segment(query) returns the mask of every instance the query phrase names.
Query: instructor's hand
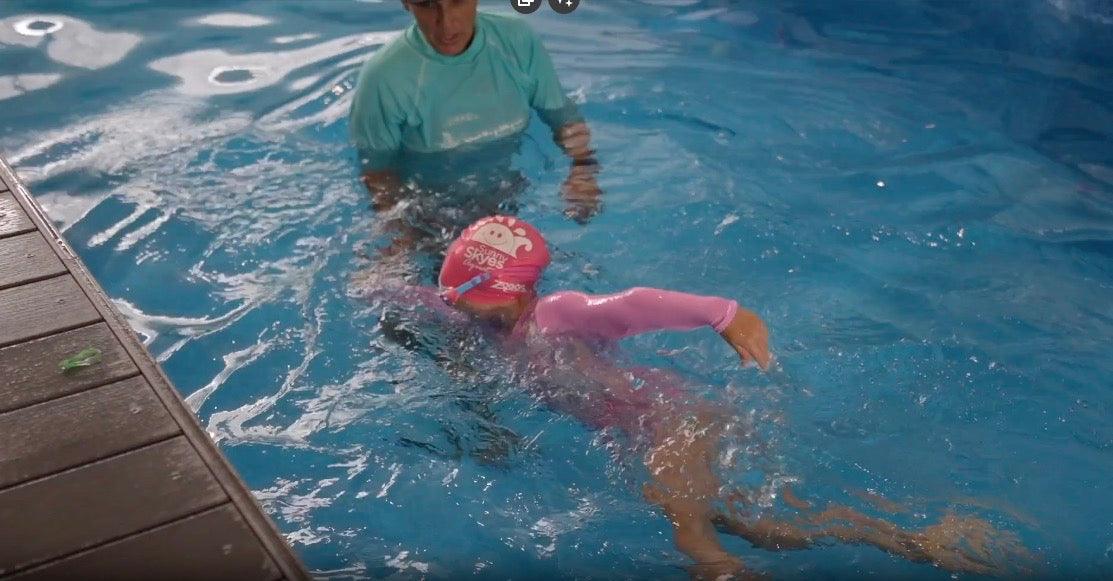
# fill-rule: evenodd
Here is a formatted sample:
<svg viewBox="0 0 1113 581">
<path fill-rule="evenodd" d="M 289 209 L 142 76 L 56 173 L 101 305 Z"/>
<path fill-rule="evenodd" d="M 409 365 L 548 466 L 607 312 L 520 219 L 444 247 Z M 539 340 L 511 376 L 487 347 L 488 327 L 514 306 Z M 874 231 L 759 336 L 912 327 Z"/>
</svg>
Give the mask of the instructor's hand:
<svg viewBox="0 0 1113 581">
<path fill-rule="evenodd" d="M 561 193 L 565 203 L 565 215 L 581 224 L 584 224 L 601 211 L 602 201 L 601 197 L 602 192 L 596 181 L 597 166 L 573 166 L 568 177 L 562 185 Z"/>
<path fill-rule="evenodd" d="M 768 331 L 763 321 L 753 312 L 740 307 L 730 324 L 721 332 L 721 336 L 729 343 L 739 355 L 743 363 L 755 362 L 762 370 L 768 370 L 772 358 L 768 345 Z"/>
<path fill-rule="evenodd" d="M 601 193 L 596 178 L 600 168 L 591 145 L 591 131 L 584 122 L 574 122 L 560 128 L 554 135 L 555 140 L 573 163 L 568 176 L 562 184 L 561 192 L 566 204 L 565 215 L 581 224 L 585 224 L 594 216 L 600 212 L 602 206 Z"/>
</svg>

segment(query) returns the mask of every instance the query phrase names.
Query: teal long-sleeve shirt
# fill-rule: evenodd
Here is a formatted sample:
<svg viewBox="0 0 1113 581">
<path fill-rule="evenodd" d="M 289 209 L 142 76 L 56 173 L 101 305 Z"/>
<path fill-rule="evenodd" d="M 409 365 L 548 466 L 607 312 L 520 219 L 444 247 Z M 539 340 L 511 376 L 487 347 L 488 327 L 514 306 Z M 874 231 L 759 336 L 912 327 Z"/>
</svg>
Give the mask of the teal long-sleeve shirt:
<svg viewBox="0 0 1113 581">
<path fill-rule="evenodd" d="M 429 45 L 415 24 L 376 52 L 362 67 L 350 112 L 350 134 L 360 152 L 364 172 L 393 167 L 402 152 L 436 153 L 520 134 L 528 125 L 532 108 L 554 132 L 567 123 L 582 120 L 577 109 L 561 88 L 551 59 L 538 37 L 521 18 L 481 13 L 477 14 L 474 39 L 465 52 L 455 56 L 442 55 Z"/>
</svg>

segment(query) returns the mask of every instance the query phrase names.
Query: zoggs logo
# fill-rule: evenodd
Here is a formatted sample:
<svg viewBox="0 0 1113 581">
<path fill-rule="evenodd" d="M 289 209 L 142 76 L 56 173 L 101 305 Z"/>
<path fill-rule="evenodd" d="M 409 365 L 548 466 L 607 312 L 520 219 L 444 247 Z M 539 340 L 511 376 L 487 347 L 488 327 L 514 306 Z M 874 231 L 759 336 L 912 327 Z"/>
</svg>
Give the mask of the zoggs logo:
<svg viewBox="0 0 1113 581">
<path fill-rule="evenodd" d="M 518 12 L 522 14 L 531 14 L 539 9 L 546 0 L 510 0 L 511 6 Z M 568 14 L 574 11 L 579 5 L 582 0 L 547 0 L 547 2 L 554 11 L 560 14 Z"/>
</svg>

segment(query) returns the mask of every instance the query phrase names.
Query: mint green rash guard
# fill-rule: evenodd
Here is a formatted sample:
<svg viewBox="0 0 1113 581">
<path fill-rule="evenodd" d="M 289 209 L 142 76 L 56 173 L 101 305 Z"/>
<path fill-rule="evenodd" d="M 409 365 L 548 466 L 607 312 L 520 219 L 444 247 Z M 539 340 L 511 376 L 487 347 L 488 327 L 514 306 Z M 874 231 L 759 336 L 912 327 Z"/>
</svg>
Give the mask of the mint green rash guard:
<svg viewBox="0 0 1113 581">
<path fill-rule="evenodd" d="M 414 23 L 404 33 L 375 52 L 362 68 L 350 111 L 350 133 L 359 151 L 364 172 L 394 167 L 404 151 L 421 154 L 447 151 L 519 135 L 527 128 L 532 108 L 554 132 L 566 124 L 582 120 L 574 103 L 567 97 L 561 87 L 551 59 L 538 37 L 521 18 L 481 13 L 477 14 L 474 39 L 464 53 L 454 56 L 442 55 L 429 45 Z"/>
</svg>

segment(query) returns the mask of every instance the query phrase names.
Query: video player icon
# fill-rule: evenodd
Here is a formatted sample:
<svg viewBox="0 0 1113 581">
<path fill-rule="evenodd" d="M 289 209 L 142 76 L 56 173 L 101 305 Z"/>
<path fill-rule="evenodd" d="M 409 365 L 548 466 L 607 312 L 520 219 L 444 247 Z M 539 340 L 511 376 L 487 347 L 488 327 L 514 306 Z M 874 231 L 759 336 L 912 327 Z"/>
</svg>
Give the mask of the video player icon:
<svg viewBox="0 0 1113 581">
<path fill-rule="evenodd" d="M 511 6 L 518 12 L 522 14 L 531 14 L 539 9 L 542 3 L 542 0 L 510 0 Z"/>
<path fill-rule="evenodd" d="M 548 0 L 551 8 L 556 12 L 560 14 L 568 14 L 574 11 L 580 5 L 580 0 Z"/>
</svg>

